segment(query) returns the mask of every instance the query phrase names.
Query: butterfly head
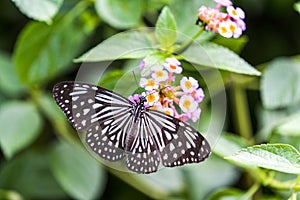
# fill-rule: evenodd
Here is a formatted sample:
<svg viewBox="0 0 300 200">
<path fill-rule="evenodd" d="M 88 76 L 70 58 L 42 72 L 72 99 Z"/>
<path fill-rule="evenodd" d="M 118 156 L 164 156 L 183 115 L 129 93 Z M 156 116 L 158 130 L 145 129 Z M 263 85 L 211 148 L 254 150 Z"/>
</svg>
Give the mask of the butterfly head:
<svg viewBox="0 0 300 200">
<path fill-rule="evenodd" d="M 139 99 L 140 103 L 143 104 L 146 102 L 147 102 L 147 100 L 145 96 L 140 96 Z"/>
</svg>

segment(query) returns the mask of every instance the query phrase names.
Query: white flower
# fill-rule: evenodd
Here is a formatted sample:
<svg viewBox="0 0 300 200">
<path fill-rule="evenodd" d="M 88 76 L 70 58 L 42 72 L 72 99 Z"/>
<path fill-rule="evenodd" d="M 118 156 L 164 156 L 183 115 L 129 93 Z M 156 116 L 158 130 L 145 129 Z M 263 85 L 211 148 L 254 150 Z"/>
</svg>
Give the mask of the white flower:
<svg viewBox="0 0 300 200">
<path fill-rule="evenodd" d="M 158 92 L 154 92 L 149 94 L 146 96 L 147 101 L 147 105 L 149 106 L 153 106 L 154 105 L 158 102 L 159 98 L 159 96 Z"/>
<path fill-rule="evenodd" d="M 168 78 L 168 74 L 166 70 L 165 69 L 164 71 L 162 66 L 155 66 L 157 67 L 152 67 L 153 72 L 152 73 L 152 78 L 157 82 L 162 82 L 167 80 Z"/>
<path fill-rule="evenodd" d="M 183 77 L 180 82 L 180 85 L 183 91 L 188 93 L 192 93 L 195 89 L 197 89 L 199 85 L 198 86 L 198 81 L 196 80 L 192 77 L 186 78 L 188 77 Z"/>
<path fill-rule="evenodd" d="M 149 91 L 150 90 L 158 89 L 159 86 L 158 85 L 155 81 L 156 80 L 152 79 L 141 78 L 140 81 L 140 86 L 144 88 Z"/>
<path fill-rule="evenodd" d="M 234 19 L 236 20 L 243 19 L 245 18 L 245 14 L 243 10 L 241 8 L 237 7 L 236 9 L 232 6 L 228 6 L 226 9 L 228 14 Z"/>
<path fill-rule="evenodd" d="M 181 97 L 179 101 L 179 106 L 183 112 L 189 113 L 194 112 L 197 108 L 198 105 L 192 97 L 188 95 L 185 95 Z"/>
<path fill-rule="evenodd" d="M 182 71 L 182 67 L 180 65 L 181 63 L 175 58 L 167 58 L 166 61 L 167 62 L 162 65 L 168 70 L 168 71 L 173 73 L 180 74 Z"/>
<path fill-rule="evenodd" d="M 170 116 L 174 116 L 174 110 L 173 109 L 168 107 L 164 107 L 163 110 L 164 113 L 170 115 Z"/>
</svg>

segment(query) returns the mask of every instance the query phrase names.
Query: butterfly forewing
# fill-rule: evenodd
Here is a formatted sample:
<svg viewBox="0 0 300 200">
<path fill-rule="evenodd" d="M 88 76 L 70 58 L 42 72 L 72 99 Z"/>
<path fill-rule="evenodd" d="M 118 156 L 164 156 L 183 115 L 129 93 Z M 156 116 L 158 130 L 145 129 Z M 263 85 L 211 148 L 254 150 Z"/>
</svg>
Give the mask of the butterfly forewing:
<svg viewBox="0 0 300 200">
<path fill-rule="evenodd" d="M 189 125 L 173 117 L 161 112 L 148 109 L 144 105 L 141 98 L 139 102 L 133 103 L 120 95 L 100 87 L 84 83 L 70 82 L 63 82 L 55 85 L 53 92 L 55 100 L 67 117 L 77 131 L 82 131 L 86 132 L 85 142 L 89 148 L 102 158 L 109 161 L 117 161 L 127 156 L 126 161 L 126 165 L 129 170 L 139 173 L 151 173 L 157 171 L 160 161 L 165 167 L 170 167 L 199 162 L 208 157 L 210 153 L 210 147 L 204 137 Z"/>
<path fill-rule="evenodd" d="M 86 131 L 86 142 L 90 149 L 99 155 L 100 157 L 110 161 L 116 161 L 122 159 L 124 156 L 125 141 L 127 130 L 130 126 L 131 110 L 132 105 L 129 100 L 117 94 L 105 89 L 96 86 L 83 83 L 63 82 L 56 85 L 55 86 L 53 91 L 56 102 L 63 111 L 76 130 L 81 131 Z"/>
</svg>

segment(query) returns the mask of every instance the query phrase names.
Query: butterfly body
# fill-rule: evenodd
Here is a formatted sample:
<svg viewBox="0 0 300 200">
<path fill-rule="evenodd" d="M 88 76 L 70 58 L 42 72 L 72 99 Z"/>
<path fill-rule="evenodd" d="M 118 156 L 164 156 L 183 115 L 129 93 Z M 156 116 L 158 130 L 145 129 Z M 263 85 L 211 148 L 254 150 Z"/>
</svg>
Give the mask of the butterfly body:
<svg viewBox="0 0 300 200">
<path fill-rule="evenodd" d="M 119 161 L 125 158 L 127 168 L 132 171 L 139 173 L 151 173 L 157 171 L 158 167 L 160 163 L 167 167 L 171 167 L 183 165 L 189 163 L 197 163 L 202 161 L 210 155 L 210 146 L 203 136 L 189 125 L 173 117 L 161 112 L 149 109 L 145 106 L 146 98 L 141 96 L 137 102 L 132 102 L 126 98 L 109 90 L 90 84 L 74 82 L 63 82 L 55 85 L 53 92 L 56 102 L 76 130 L 81 134 L 85 134 L 85 142 L 90 150 L 97 154 L 101 158 L 113 162 Z"/>
</svg>

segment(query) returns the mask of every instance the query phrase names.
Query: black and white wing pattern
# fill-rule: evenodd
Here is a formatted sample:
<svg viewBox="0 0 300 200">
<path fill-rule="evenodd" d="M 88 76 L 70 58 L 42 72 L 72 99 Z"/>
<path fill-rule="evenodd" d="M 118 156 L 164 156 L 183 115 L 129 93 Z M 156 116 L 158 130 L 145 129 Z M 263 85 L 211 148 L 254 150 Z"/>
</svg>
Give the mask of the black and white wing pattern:
<svg viewBox="0 0 300 200">
<path fill-rule="evenodd" d="M 131 123 L 130 120 L 132 116 L 131 112 L 132 104 L 129 100 L 117 94 L 103 88 L 88 84 L 73 82 L 62 82 L 54 86 L 53 93 L 56 102 L 77 131 L 86 131 L 86 143 L 90 148 L 90 149 L 96 153 L 102 158 L 111 161 L 116 161 L 125 157 L 124 149 L 125 147 L 125 138 Z"/>
<path fill-rule="evenodd" d="M 67 117 L 77 131 L 86 131 L 86 142 L 89 148 L 104 159 L 112 162 L 120 160 L 126 157 L 126 165 L 129 170 L 139 173 L 151 173 L 157 171 L 158 167 L 160 163 L 167 167 L 171 167 L 183 165 L 189 163 L 196 163 L 202 161 L 210 155 L 210 146 L 203 136 L 187 124 L 173 117 L 161 112 L 148 109 L 144 105 L 145 98 L 138 102 L 134 103 L 118 94 L 100 87 L 84 83 L 72 82 L 63 82 L 56 85 L 53 90 L 55 100 Z"/>
</svg>

